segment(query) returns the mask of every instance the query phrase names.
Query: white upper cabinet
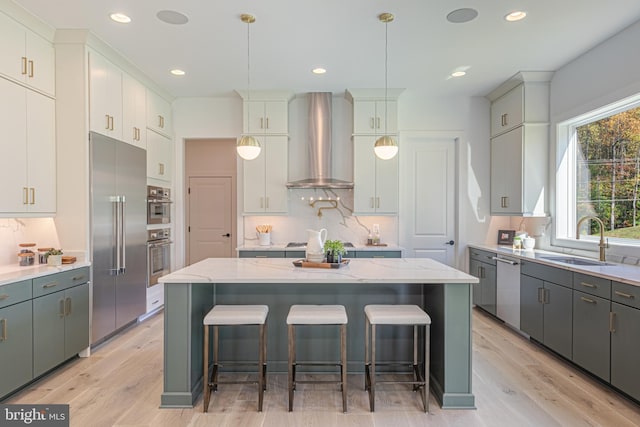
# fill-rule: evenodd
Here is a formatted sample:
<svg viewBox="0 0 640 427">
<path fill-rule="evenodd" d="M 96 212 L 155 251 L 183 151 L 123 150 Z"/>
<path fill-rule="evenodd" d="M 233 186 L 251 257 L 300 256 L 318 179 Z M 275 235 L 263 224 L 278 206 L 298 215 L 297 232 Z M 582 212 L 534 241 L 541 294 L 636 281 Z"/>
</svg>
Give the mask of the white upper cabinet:
<svg viewBox="0 0 640 427">
<path fill-rule="evenodd" d="M 393 100 L 388 100 L 385 104 L 385 100 L 356 100 L 353 105 L 353 134 L 373 134 L 380 135 L 397 133 L 397 101 Z"/>
<path fill-rule="evenodd" d="M 3 136 L 0 140 L 0 148 L 6 155 L 0 159 L 0 192 L 3 196 L 0 200 L 0 214 L 38 216 L 56 214 L 56 155 L 55 132 L 55 109 L 54 100 L 10 81 L 0 78 L 0 115 L 3 119 Z"/>
<path fill-rule="evenodd" d="M 171 104 L 155 92 L 151 90 L 147 89 L 146 97 L 147 107 L 147 127 L 157 132 L 170 138 L 173 138 L 172 119 Z"/>
<path fill-rule="evenodd" d="M 524 72 L 518 74 L 488 95 L 491 102 L 491 215 L 528 216 L 546 216 L 547 181 L 549 142 L 549 83 L 552 73 L 544 72 Z"/>
<path fill-rule="evenodd" d="M 260 136 L 256 137 L 262 147 L 261 154 L 254 160 L 243 160 L 244 202 L 244 213 L 251 214 L 287 213 L 288 209 L 288 192 L 286 185 L 288 178 L 288 136 Z"/>
<path fill-rule="evenodd" d="M 147 132 L 147 177 L 172 182 L 173 144 L 171 139 L 159 134 L 151 130 Z"/>
<path fill-rule="evenodd" d="M 51 43 L 6 15 L 0 12 L 0 74 L 49 95 L 54 96 L 55 92 L 55 50 Z"/>
<path fill-rule="evenodd" d="M 288 100 L 277 101 L 250 101 L 244 102 L 245 114 L 248 112 L 248 120 L 245 116 L 245 121 L 246 125 L 243 132 L 250 134 L 288 134 Z"/>
<path fill-rule="evenodd" d="M 362 215 L 373 214 L 377 215 L 386 214 L 397 214 L 398 210 L 399 175 L 398 170 L 398 156 L 388 160 L 382 160 L 375 156 L 373 148 L 376 136 L 354 136 L 354 215 Z"/>
<path fill-rule="evenodd" d="M 122 71 L 101 55 L 91 50 L 89 56 L 89 80 L 90 84 L 89 93 L 90 128 L 95 132 L 121 140 L 123 140 L 123 136 L 122 110 L 123 106 L 122 97 Z"/>
<path fill-rule="evenodd" d="M 146 88 L 138 81 L 126 73 L 123 73 L 122 89 L 123 99 L 123 140 L 130 144 L 141 148 L 146 149 Z"/>
</svg>

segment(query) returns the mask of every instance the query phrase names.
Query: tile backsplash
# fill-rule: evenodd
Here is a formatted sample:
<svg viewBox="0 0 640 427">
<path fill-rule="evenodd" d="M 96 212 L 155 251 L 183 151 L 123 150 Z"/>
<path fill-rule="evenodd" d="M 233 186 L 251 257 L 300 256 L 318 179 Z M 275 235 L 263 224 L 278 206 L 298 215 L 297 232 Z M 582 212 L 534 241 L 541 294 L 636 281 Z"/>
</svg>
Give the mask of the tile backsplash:
<svg viewBox="0 0 640 427">
<path fill-rule="evenodd" d="M 39 247 L 52 247 L 59 248 L 59 240 L 53 218 L 0 218 L 0 266 L 14 265 L 18 265 L 17 252 L 18 254 L 20 249 L 18 245 L 21 243 L 36 243 L 35 250 Z"/>
<path fill-rule="evenodd" d="M 238 244 L 248 246 L 258 245 L 258 239 L 256 235 L 256 226 L 267 224 L 272 225 L 271 240 L 272 244 L 285 244 L 289 242 L 307 242 L 307 229 L 319 230 L 323 228 L 327 229 L 329 239 L 338 239 L 356 244 L 365 244 L 369 233 L 375 223 L 380 226 L 381 243 L 398 244 L 398 223 L 397 216 L 353 216 L 353 190 L 305 190 L 295 189 L 290 191 L 289 211 L 287 215 L 272 215 L 268 216 L 258 215 L 244 216 L 244 241 L 239 241 Z M 323 202 L 317 202 L 314 207 L 310 205 L 311 199 L 316 200 L 322 198 Z M 326 199 L 337 200 L 337 208 L 332 208 L 333 204 Z"/>
</svg>

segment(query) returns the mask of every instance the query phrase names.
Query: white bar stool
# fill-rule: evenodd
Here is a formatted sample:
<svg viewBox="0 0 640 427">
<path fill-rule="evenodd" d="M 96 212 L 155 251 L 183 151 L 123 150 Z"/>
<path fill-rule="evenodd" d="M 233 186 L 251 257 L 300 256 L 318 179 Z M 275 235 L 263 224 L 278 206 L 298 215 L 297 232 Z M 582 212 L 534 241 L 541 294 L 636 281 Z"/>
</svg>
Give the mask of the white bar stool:
<svg viewBox="0 0 640 427">
<path fill-rule="evenodd" d="M 266 388 L 266 320 L 269 309 L 267 305 L 216 305 L 208 312 L 203 321 L 204 327 L 204 403 L 203 412 L 208 412 L 211 391 L 217 391 L 218 384 L 258 384 L 258 411 L 262 411 L 263 401 L 263 393 Z M 258 377 L 257 381 L 218 381 L 218 368 L 223 365 L 218 363 L 219 326 L 236 326 L 238 325 L 259 325 L 259 350 Z M 214 335 L 213 348 L 213 369 L 209 378 L 209 326 L 213 326 Z M 237 362 L 225 362 L 225 365 L 255 365 L 255 363 Z"/>
<path fill-rule="evenodd" d="M 377 383 L 398 383 L 413 384 L 414 391 L 421 387 L 424 411 L 428 413 L 429 405 L 429 363 L 430 341 L 430 328 L 431 320 L 428 314 L 416 305 L 365 305 L 365 388 L 369 393 L 370 411 L 374 413 L 375 405 L 376 363 L 376 325 L 413 325 L 413 380 L 409 381 L 395 380 L 381 380 Z M 424 341 L 425 345 L 424 352 L 424 361 L 422 371 L 418 363 L 418 326 L 424 326 Z M 380 363 L 377 365 L 397 365 L 402 363 Z"/>
<path fill-rule="evenodd" d="M 297 384 L 310 383 L 337 383 L 341 385 L 342 394 L 343 412 L 347 413 L 347 367 L 346 344 L 346 327 L 348 320 L 345 307 L 341 305 L 292 305 L 286 320 L 288 327 L 288 379 L 289 401 L 289 411 L 293 411 L 293 394 Z M 296 346 L 295 325 L 340 325 L 340 362 L 297 362 L 296 357 Z M 340 380 L 336 381 L 326 380 L 304 381 L 296 381 L 296 366 L 313 365 L 317 366 L 321 365 L 340 366 L 341 370 Z"/>
</svg>

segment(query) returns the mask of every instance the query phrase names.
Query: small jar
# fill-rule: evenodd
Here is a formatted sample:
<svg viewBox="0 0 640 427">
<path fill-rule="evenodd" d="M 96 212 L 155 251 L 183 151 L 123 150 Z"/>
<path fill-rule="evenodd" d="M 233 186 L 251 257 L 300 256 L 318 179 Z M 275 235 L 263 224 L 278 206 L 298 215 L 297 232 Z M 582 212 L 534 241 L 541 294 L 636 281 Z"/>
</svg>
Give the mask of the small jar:
<svg viewBox="0 0 640 427">
<path fill-rule="evenodd" d="M 19 265 L 22 266 L 29 266 L 34 265 L 35 259 L 35 253 L 30 251 L 26 252 L 22 252 L 18 254 Z"/>
<path fill-rule="evenodd" d="M 38 248 L 38 260 L 39 264 L 47 264 L 47 259 L 48 255 L 47 254 L 49 250 L 54 249 L 52 248 Z"/>
</svg>

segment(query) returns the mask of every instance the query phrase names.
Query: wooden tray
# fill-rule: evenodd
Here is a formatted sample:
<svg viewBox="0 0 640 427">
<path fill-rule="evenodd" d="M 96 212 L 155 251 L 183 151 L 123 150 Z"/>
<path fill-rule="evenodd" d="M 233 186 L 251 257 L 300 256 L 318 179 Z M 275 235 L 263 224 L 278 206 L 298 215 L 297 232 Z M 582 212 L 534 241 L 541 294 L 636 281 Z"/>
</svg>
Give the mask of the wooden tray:
<svg viewBox="0 0 640 427">
<path fill-rule="evenodd" d="M 341 263 L 318 263 L 306 261 L 305 259 L 298 259 L 300 260 L 293 261 L 293 265 L 297 267 L 308 268 L 340 268 L 349 264 L 350 259 L 343 259 Z"/>
<path fill-rule="evenodd" d="M 71 264 L 75 263 L 77 259 L 76 258 L 75 256 L 62 256 L 62 264 Z"/>
<path fill-rule="evenodd" d="M 385 243 L 379 243 L 377 244 L 366 244 L 366 246 L 371 247 L 384 247 L 389 246 Z"/>
</svg>

